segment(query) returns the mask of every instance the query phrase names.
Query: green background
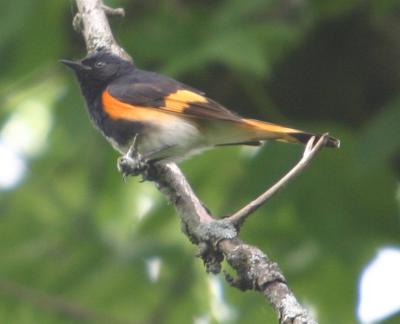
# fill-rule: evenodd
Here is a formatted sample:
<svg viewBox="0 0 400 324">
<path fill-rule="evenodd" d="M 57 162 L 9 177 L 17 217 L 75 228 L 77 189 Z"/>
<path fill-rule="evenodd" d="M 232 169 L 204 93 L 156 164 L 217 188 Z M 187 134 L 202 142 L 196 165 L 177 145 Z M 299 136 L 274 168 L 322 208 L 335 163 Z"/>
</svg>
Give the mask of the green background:
<svg viewBox="0 0 400 324">
<path fill-rule="evenodd" d="M 400 2 L 395 0 L 366 1 L 346 0 L 275 1 L 269 0 L 190 0 L 107 1 L 107 4 L 125 7 L 127 17 L 110 19 L 116 39 L 133 57 L 138 66 L 170 75 L 207 92 L 209 96 L 242 115 L 318 132 L 328 131 L 342 141 L 341 150 L 323 150 L 305 172 L 249 219 L 240 235 L 245 241 L 258 246 L 280 265 L 297 297 L 315 312 L 321 323 L 352 323 L 356 321 L 357 287 L 360 273 L 379 247 L 399 244 L 400 104 Z M 2 0 L 0 18 L 0 133 L 15 118 L 23 118 L 35 135 L 29 136 L 22 131 L 14 132 L 12 138 L 28 136 L 32 142 L 21 156 L 28 162 L 25 177 L 17 186 L 0 192 L 0 323 L 193 323 L 275 323 L 276 316 L 260 294 L 244 292 L 228 287 L 223 278 L 206 275 L 201 260 L 194 257 L 196 250 L 181 232 L 178 218 L 173 209 L 151 183 L 141 183 L 132 177 L 125 184 L 116 170 L 117 154 L 90 124 L 78 87 L 71 73 L 56 61 L 61 58 L 79 58 L 86 54 L 82 37 L 72 30 L 71 22 L 75 12 L 74 1 Z M 215 215 L 228 215 L 242 206 L 279 178 L 300 156 L 303 147 L 279 143 L 270 143 L 259 150 L 231 147 L 211 151 L 185 162 L 181 166 L 198 195 Z M 159 277 L 153 282 L 146 267 L 152 259 L 162 262 Z M 223 290 L 223 296 L 218 295 L 218 284 Z"/>
</svg>

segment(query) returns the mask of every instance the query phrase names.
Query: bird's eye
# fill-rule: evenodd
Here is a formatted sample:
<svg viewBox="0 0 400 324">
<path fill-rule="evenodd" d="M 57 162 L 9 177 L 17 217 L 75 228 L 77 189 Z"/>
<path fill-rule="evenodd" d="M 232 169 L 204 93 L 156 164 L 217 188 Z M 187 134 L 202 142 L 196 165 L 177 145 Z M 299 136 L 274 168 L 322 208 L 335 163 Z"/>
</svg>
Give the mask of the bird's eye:
<svg viewBox="0 0 400 324">
<path fill-rule="evenodd" d="M 96 67 L 94 68 L 101 68 L 105 66 L 105 62 L 101 61 L 96 61 L 94 66 Z"/>
</svg>

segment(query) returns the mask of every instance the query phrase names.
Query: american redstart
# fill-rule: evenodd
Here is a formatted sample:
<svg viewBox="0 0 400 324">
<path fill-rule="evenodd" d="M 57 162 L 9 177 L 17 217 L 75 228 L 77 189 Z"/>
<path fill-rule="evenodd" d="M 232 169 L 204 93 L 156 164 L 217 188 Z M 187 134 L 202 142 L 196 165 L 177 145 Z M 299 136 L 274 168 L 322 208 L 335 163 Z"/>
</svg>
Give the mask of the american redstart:
<svg viewBox="0 0 400 324">
<path fill-rule="evenodd" d="M 135 65 L 108 52 L 102 50 L 77 61 L 62 60 L 60 61 L 75 71 L 84 97 L 91 120 L 94 124 L 119 152 L 126 155 L 134 147 L 146 161 L 178 161 L 207 149 L 219 146 L 240 144 L 247 145 L 260 145 L 267 140 L 278 140 L 297 143 L 307 143 L 312 136 L 319 136 L 307 132 L 253 119 L 246 119 L 232 112 L 216 102 L 206 97 L 205 93 L 163 75 L 138 69 Z M 328 136 L 325 143 L 326 147 L 339 147 L 339 140 Z"/>
</svg>

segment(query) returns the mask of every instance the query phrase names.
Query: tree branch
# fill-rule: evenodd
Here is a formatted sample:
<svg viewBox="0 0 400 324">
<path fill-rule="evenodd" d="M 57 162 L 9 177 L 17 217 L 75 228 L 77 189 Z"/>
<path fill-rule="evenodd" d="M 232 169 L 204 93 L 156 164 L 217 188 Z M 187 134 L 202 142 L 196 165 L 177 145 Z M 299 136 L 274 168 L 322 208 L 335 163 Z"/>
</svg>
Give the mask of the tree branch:
<svg viewBox="0 0 400 324">
<path fill-rule="evenodd" d="M 149 165 L 145 178 L 154 182 L 158 188 L 175 207 L 180 217 L 183 231 L 193 243 L 199 247 L 199 255 L 204 261 L 207 271 L 217 273 L 221 271 L 221 262 L 224 257 L 237 274 L 237 279 L 226 275 L 226 278 L 230 284 L 243 290 L 252 289 L 263 293 L 278 315 L 279 323 L 285 324 L 292 323 L 306 323 L 315 324 L 316 322 L 305 308 L 301 306 L 289 288 L 283 275 L 276 263 L 272 262 L 262 251 L 255 247 L 246 244 L 237 238 L 237 224 L 242 223 L 245 218 L 267 200 L 291 178 L 305 167 L 319 149 L 320 141 L 311 149 L 313 142 L 309 143 L 306 150 L 308 157 L 303 157 L 294 173 L 286 176 L 267 192 L 244 208 L 230 217 L 223 219 L 217 219 L 212 216 L 197 197 L 179 168 L 174 163 Z M 74 27 L 82 31 L 86 44 L 89 53 L 101 49 L 107 49 L 115 54 L 125 58 L 129 57 L 121 47 L 115 42 L 104 11 L 104 5 L 101 0 L 76 0 L 79 12 L 74 20 Z"/>
<path fill-rule="evenodd" d="M 111 12 L 116 13 L 117 9 L 113 11 L 109 7 L 104 5 L 101 0 L 76 0 L 78 12 L 74 18 L 73 23 L 74 28 L 79 31 L 82 31 L 88 52 L 90 53 L 100 49 L 106 49 L 113 53 L 126 59 L 131 60 L 130 56 L 116 43 L 107 20 L 106 14 Z"/>
</svg>

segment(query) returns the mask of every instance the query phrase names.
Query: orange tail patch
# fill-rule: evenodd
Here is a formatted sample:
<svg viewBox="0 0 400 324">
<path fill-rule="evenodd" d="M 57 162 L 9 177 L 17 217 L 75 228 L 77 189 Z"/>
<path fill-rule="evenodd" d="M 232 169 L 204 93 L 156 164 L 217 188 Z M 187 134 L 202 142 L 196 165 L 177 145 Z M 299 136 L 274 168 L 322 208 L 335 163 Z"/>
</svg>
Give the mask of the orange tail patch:
<svg viewBox="0 0 400 324">
<path fill-rule="evenodd" d="M 257 140 L 265 140 L 272 139 L 295 143 L 301 143 L 305 144 L 309 141 L 312 136 L 320 137 L 321 135 L 309 133 L 300 130 L 289 128 L 282 126 L 266 122 L 264 122 L 252 119 L 242 119 L 246 126 L 253 128 L 257 135 Z M 328 137 L 326 142 L 324 146 L 329 147 L 338 148 L 340 145 L 340 141 L 337 139 L 332 137 Z"/>
</svg>

